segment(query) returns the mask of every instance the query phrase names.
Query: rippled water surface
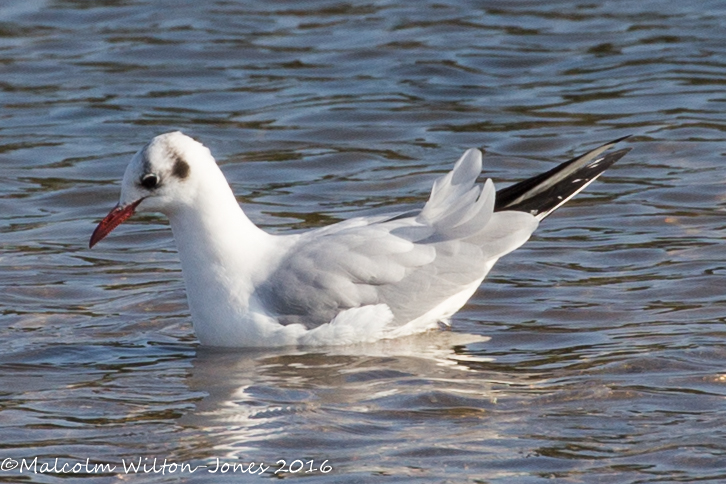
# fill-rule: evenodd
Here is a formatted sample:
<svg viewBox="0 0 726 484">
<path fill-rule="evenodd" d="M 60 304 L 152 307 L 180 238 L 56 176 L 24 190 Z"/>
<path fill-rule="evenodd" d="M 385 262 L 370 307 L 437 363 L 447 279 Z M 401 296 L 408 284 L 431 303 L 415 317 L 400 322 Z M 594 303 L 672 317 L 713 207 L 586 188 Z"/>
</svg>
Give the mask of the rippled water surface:
<svg viewBox="0 0 726 484">
<path fill-rule="evenodd" d="M 577 483 L 726 482 L 726 478 L 725 215 L 726 7 L 721 1 L 374 1 L 368 2 L 278 1 L 5 0 L 0 5 L 0 454 L 0 482 L 58 482 L 75 463 L 108 463 L 116 470 L 77 469 L 76 478 L 99 482 L 257 482 L 261 477 L 213 473 L 217 465 L 266 463 L 265 480 L 287 462 L 277 477 L 306 477 L 306 482 L 440 482 L 533 483 L 553 479 Z M 411 339 L 351 348 L 218 352 L 198 347 L 189 316 L 178 260 L 165 218 L 139 215 L 90 252 L 86 243 L 96 223 L 117 201 L 120 177 L 130 156 L 154 135 L 179 128 L 211 147 L 250 218 L 271 232 L 284 233 L 363 215 L 421 207 L 434 178 L 470 146 L 487 150 L 486 171 L 500 186 L 540 172 L 577 153 L 626 134 L 633 151 L 579 197 L 545 221 L 530 242 L 498 263 L 485 283 L 453 321 L 453 329 Z M 124 477 L 122 464 L 133 460 L 149 467 Z M 38 457 L 37 473 L 11 466 Z M 154 468 L 153 458 L 188 468 Z"/>
</svg>

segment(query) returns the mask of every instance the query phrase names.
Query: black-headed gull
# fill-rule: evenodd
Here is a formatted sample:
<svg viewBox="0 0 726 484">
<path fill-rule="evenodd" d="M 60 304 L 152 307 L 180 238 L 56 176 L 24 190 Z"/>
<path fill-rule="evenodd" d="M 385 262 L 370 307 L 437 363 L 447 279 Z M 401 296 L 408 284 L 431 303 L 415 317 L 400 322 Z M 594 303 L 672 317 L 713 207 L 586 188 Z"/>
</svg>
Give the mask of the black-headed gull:
<svg viewBox="0 0 726 484">
<path fill-rule="evenodd" d="M 445 322 L 468 301 L 498 259 L 522 245 L 536 229 L 538 222 L 588 185 L 629 150 L 625 149 L 599 156 L 620 140 L 613 141 L 540 175 L 496 192 L 491 179 L 477 186 L 483 158 L 479 149 L 468 149 L 448 174 L 436 179 L 429 199 L 420 212 L 356 218 L 302 233 L 272 236 L 254 225 L 243 212 L 208 148 L 178 131 L 157 136 L 131 159 L 123 179 L 119 204 L 99 223 L 90 240 L 91 247 L 136 212 L 161 212 L 169 218 L 181 261 L 194 328 L 201 344 L 228 347 L 353 344 L 421 332 Z"/>
</svg>

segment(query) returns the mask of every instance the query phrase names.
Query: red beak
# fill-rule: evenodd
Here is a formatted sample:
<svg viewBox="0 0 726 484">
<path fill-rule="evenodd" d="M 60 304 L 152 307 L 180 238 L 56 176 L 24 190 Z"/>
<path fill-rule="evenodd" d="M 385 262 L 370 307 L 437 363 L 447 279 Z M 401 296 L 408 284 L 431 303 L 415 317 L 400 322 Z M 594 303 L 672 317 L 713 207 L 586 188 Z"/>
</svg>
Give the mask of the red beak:
<svg viewBox="0 0 726 484">
<path fill-rule="evenodd" d="M 91 248 L 97 243 L 108 235 L 112 230 L 125 221 L 135 213 L 135 209 L 144 198 L 122 207 L 118 205 L 112 209 L 108 215 L 101 221 L 94 231 L 90 239 L 89 248 Z"/>
</svg>

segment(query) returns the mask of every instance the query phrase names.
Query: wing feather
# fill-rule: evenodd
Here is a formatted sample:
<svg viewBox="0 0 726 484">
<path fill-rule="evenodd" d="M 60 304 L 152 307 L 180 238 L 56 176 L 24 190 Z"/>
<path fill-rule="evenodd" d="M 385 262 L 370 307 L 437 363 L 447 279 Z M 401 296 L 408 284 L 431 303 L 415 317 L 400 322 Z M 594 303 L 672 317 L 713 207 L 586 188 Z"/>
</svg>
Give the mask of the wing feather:
<svg viewBox="0 0 726 484">
<path fill-rule="evenodd" d="M 257 295 L 283 324 L 300 323 L 311 328 L 330 322 L 341 312 L 352 308 L 386 304 L 394 315 L 394 324 L 403 325 L 429 311 L 482 279 L 495 260 L 523 244 L 538 224 L 534 216 L 518 212 L 510 219 L 511 212 L 494 213 L 495 189 L 490 179 L 482 186 L 475 185 L 481 170 L 481 151 L 469 149 L 459 160 L 452 171 L 441 177 L 435 182 L 428 202 L 418 215 L 352 219 L 302 235 L 267 281 L 258 288 Z"/>
<path fill-rule="evenodd" d="M 465 301 L 497 259 L 522 245 L 536 228 L 540 220 L 582 189 L 628 151 L 622 150 L 597 159 L 600 154 L 620 140 L 616 140 L 539 175 L 496 193 L 493 183 L 488 179 L 481 187 L 476 184 L 482 165 L 481 151 L 474 149 L 466 151 L 451 171 L 435 181 L 428 201 L 419 213 L 413 213 L 353 219 L 301 235 L 265 283 L 259 286 L 256 295 L 282 324 L 300 323 L 311 329 L 332 321 L 342 326 L 335 331 L 350 331 L 347 325 L 355 320 L 356 315 L 378 312 L 386 315 L 386 325 L 392 318 L 392 323 L 401 326 L 425 316 L 446 317 L 455 307 Z"/>
</svg>

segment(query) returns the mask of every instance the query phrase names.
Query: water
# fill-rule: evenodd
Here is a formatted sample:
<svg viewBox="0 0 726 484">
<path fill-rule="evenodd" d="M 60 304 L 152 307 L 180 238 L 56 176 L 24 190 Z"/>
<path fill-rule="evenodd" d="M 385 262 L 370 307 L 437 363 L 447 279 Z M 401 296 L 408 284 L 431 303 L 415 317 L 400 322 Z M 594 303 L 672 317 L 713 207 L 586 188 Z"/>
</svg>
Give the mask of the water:
<svg viewBox="0 0 726 484">
<path fill-rule="evenodd" d="M 128 482 L 254 482 L 277 475 L 310 482 L 440 482 L 535 483 L 553 479 L 581 483 L 716 482 L 726 481 L 726 391 L 724 213 L 726 6 L 716 1 L 403 2 L 233 2 L 5 0 L 0 8 L 0 259 L 0 457 L 38 462 L 37 472 L 1 469 L 0 482 L 54 482 L 71 476 L 91 482 L 117 482 L 129 461 L 147 463 Z M 251 218 L 276 234 L 316 226 L 351 217 L 420 207 L 435 176 L 448 169 L 466 147 L 484 148 L 487 174 L 502 186 L 544 170 L 574 154 L 629 133 L 632 152 L 586 192 L 545 222 L 527 245 L 500 261 L 480 290 L 454 320 L 453 330 L 402 341 L 350 348 L 215 352 L 197 346 L 189 318 L 179 266 L 166 220 L 156 216 L 137 216 L 90 252 L 85 245 L 95 225 L 117 201 L 120 178 L 130 155 L 156 134 L 179 128 L 210 146 Z M 271 465 L 263 475 L 211 473 L 220 464 Z M 116 466 L 116 470 L 70 469 L 87 461 Z"/>
</svg>

